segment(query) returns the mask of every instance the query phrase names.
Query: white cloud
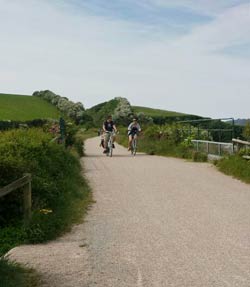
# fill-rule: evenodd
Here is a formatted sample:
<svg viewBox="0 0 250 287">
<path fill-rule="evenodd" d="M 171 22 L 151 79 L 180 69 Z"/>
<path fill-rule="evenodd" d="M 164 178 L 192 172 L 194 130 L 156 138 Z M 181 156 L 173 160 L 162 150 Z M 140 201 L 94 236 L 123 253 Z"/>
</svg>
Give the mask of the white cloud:
<svg viewBox="0 0 250 287">
<path fill-rule="evenodd" d="M 65 6 L 54 6 L 47 1 L 39 2 L 32 0 L 16 1 L 0 0 L 0 10 L 1 14 L 0 25 L 1 44 L 0 49 L 0 91 L 14 93 L 31 93 L 35 90 L 50 89 L 75 101 L 81 101 L 88 107 L 117 96 L 127 97 L 133 104 L 149 106 L 214 117 L 249 117 L 250 95 L 250 63 L 248 58 L 233 58 L 216 51 L 235 43 L 242 43 L 249 40 L 249 19 L 247 13 L 248 5 L 236 7 L 222 13 L 211 23 L 195 29 L 189 34 L 179 39 L 171 38 L 163 33 L 159 34 L 156 41 L 151 29 L 140 24 L 93 16 L 89 15 L 85 12 L 74 14 L 72 10 L 68 12 Z M 229 29 L 234 29 L 232 34 Z"/>
<path fill-rule="evenodd" d="M 235 7 L 244 4 L 249 4 L 249 0 L 198 0 L 200 1 L 194 0 L 180 0 L 176 1 L 162 0 L 146 0 L 147 3 L 151 3 L 151 5 L 156 5 L 166 7 L 179 7 L 191 10 L 197 13 L 200 13 L 206 15 L 217 15 L 224 11 L 225 9 Z"/>
</svg>

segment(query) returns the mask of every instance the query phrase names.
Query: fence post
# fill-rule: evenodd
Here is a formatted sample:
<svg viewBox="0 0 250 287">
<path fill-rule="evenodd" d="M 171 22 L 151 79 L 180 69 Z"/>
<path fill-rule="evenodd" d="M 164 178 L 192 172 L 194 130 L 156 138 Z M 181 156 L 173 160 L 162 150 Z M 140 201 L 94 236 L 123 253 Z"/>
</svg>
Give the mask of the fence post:
<svg viewBox="0 0 250 287">
<path fill-rule="evenodd" d="M 218 144 L 218 151 L 220 157 L 221 155 L 221 144 Z"/>
<path fill-rule="evenodd" d="M 25 175 L 29 176 L 30 180 L 29 181 L 23 188 L 23 194 L 24 212 L 24 224 L 27 225 L 29 224 L 31 217 L 32 198 L 31 194 L 31 174 L 25 174 Z"/>
</svg>

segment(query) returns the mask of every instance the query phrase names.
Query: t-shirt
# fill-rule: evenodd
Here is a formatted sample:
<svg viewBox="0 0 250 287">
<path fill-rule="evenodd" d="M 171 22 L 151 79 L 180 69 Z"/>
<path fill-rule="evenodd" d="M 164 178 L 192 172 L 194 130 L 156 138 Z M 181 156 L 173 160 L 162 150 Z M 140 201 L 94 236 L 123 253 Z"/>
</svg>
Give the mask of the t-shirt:
<svg viewBox="0 0 250 287">
<path fill-rule="evenodd" d="M 107 122 L 109 121 L 105 121 L 103 125 L 104 125 L 106 131 L 112 132 L 114 129 L 114 125 L 115 125 L 113 121 Z"/>
<path fill-rule="evenodd" d="M 139 124 L 137 122 L 136 124 L 132 122 L 129 126 L 128 129 L 128 134 L 134 134 L 138 132 L 139 131 L 141 131 L 141 128 Z"/>
</svg>

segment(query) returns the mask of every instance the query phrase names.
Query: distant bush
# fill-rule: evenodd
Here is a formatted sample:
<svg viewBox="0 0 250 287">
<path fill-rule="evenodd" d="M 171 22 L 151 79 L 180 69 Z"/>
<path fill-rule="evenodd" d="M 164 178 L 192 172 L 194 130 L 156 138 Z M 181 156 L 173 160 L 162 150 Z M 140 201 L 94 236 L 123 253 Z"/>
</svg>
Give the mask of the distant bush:
<svg viewBox="0 0 250 287">
<path fill-rule="evenodd" d="M 114 119 L 117 124 L 127 125 L 130 121 L 133 116 L 133 113 L 132 108 L 129 102 L 126 98 L 125 98 L 118 97 L 114 99 L 118 101 L 118 104 L 113 113 L 113 115 Z"/>
<path fill-rule="evenodd" d="M 28 127 L 41 127 L 45 125 L 50 123 L 53 120 L 45 119 L 33 119 L 35 120 L 23 121 L 0 121 L 0 131 L 8 130 L 13 129 L 21 128 L 25 126 Z"/>
<path fill-rule="evenodd" d="M 79 123 L 85 119 L 86 119 L 85 110 L 83 104 L 79 102 L 75 103 L 69 100 L 68 98 L 57 95 L 51 91 L 47 90 L 43 91 L 37 91 L 33 93 L 33 96 L 39 97 L 49 102 L 57 107 L 62 113 L 66 115 L 77 123 Z"/>
</svg>

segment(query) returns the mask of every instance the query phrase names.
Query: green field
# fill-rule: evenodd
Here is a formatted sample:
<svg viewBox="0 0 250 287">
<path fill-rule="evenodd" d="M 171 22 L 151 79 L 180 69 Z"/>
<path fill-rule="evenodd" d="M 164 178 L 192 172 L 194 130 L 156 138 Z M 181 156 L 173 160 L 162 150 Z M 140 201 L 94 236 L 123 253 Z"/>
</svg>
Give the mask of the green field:
<svg viewBox="0 0 250 287">
<path fill-rule="evenodd" d="M 186 114 L 175 112 L 158 109 L 155 109 L 146 107 L 136 106 L 132 106 L 133 110 L 138 114 L 138 113 L 142 112 L 147 116 L 153 117 L 157 116 L 166 117 L 177 117 L 186 115 Z"/>
<path fill-rule="evenodd" d="M 3 94 L 0 93 L 0 120 L 8 120 L 25 121 L 37 119 L 46 119 L 50 118 L 53 119 L 57 119 L 60 117 L 60 113 L 56 107 L 37 97 L 21 95 Z"/>
</svg>

